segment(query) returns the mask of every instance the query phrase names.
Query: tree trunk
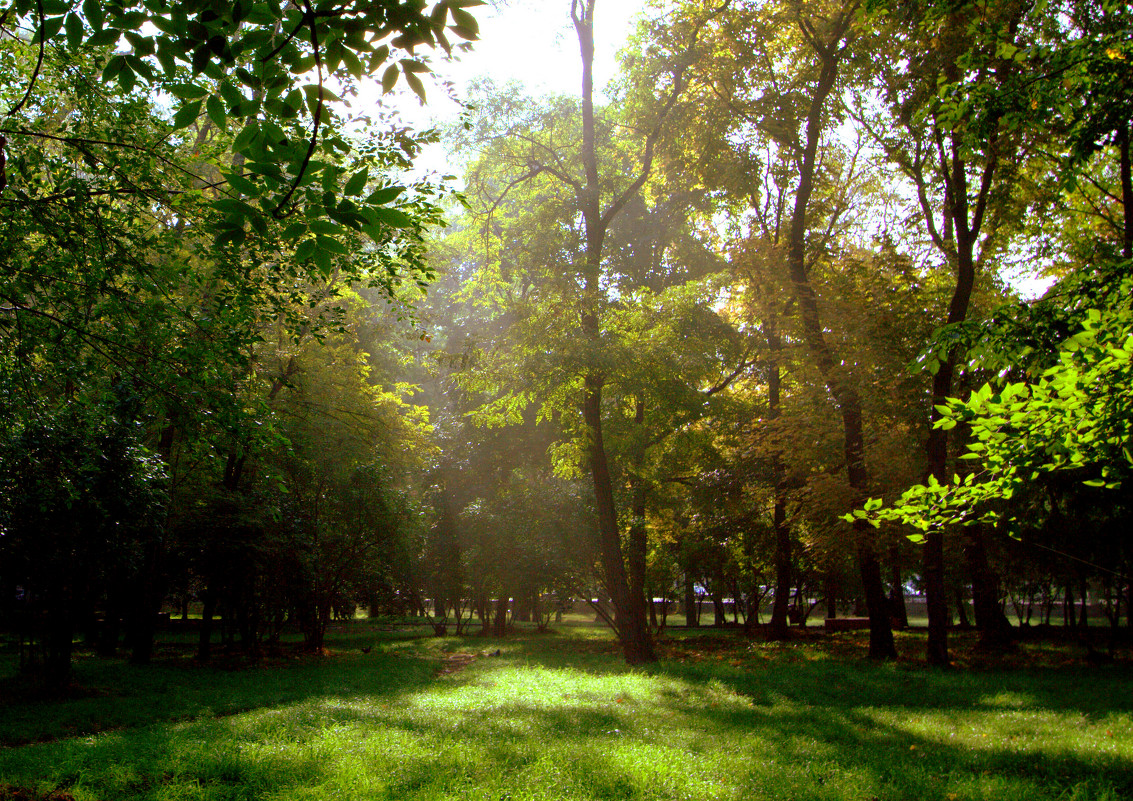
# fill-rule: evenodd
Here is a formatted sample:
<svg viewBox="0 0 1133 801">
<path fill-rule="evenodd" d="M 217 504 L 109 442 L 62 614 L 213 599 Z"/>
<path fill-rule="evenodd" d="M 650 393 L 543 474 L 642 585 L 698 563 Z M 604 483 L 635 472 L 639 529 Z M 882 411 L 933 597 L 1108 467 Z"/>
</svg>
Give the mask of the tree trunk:
<svg viewBox="0 0 1133 801">
<path fill-rule="evenodd" d="M 627 555 L 623 555 L 612 484 L 603 437 L 602 391 L 606 379 L 595 365 L 584 375 L 583 419 L 588 431 L 587 456 L 595 494 L 600 555 L 606 587 L 614 606 L 614 624 L 628 664 L 639 664 L 656 661 L 641 585 L 631 589 L 627 567 Z M 582 333 L 593 351 L 595 362 L 602 347 L 600 307 L 604 292 L 601 282 L 602 251 L 606 232 L 619 208 L 616 203 L 605 215 L 601 211 L 601 188 L 595 144 L 595 125 L 593 99 L 593 14 L 594 0 L 576 0 L 572 5 L 572 17 L 578 37 L 582 62 L 582 160 L 586 175 L 584 186 L 577 187 L 585 230 L 584 309 L 580 320 Z M 645 562 L 642 539 L 638 537 L 630 540 L 628 560 L 632 572 Z M 623 195 L 622 204 L 629 198 Z"/>
<path fill-rule="evenodd" d="M 121 622 L 120 607 L 117 601 L 116 594 L 112 592 L 108 602 L 103 622 L 98 631 L 97 646 L 97 654 L 101 657 L 112 658 L 116 656 L 121 634 Z"/>
<path fill-rule="evenodd" d="M 955 598 L 958 616 L 958 627 L 963 630 L 967 630 L 971 628 L 971 623 L 968 617 L 967 610 L 967 603 L 966 594 L 963 585 L 958 582 L 954 584 L 953 593 Z"/>
<path fill-rule="evenodd" d="M 966 164 L 961 158 L 958 146 L 954 143 L 952 151 L 952 171 L 946 182 L 950 206 L 945 212 L 954 232 L 956 281 L 949 307 L 947 324 L 957 324 L 966 319 L 975 280 L 974 248 L 978 238 L 979 222 L 972 226 L 969 221 Z M 923 567 L 929 624 L 926 658 L 929 663 L 942 666 L 950 663 L 947 640 L 949 622 L 945 597 L 943 531 L 933 530 L 927 534 L 924 546 Z M 929 434 L 926 444 L 927 467 L 926 478 L 932 477 L 942 484 L 948 483 L 948 432 L 935 424 L 943 417 L 940 408 L 951 394 L 956 366 L 961 354 L 958 348 L 953 348 L 933 376 Z"/>
<path fill-rule="evenodd" d="M 1000 649 L 1010 646 L 1013 639 L 1013 629 L 1000 604 L 998 576 L 990 568 L 987 557 L 984 528 L 978 525 L 970 527 L 965 531 L 963 548 L 969 574 L 972 580 L 973 605 L 977 627 L 980 633 L 980 646 L 989 649 Z"/>
<path fill-rule="evenodd" d="M 823 127 L 826 101 L 837 83 L 839 60 L 843 54 L 854 11 L 844 8 L 838 18 L 833 21 L 828 41 L 820 46 L 815 42 L 815 53 L 820 61 L 820 71 L 806 120 L 806 142 L 799 160 L 799 181 L 792 213 L 788 251 L 788 267 L 806 345 L 841 416 L 844 439 L 843 448 L 854 508 L 860 508 L 868 497 L 869 479 L 864 457 L 863 411 L 861 401 L 842 360 L 836 357 L 826 338 L 815 291 L 809 280 L 806 249 L 809 201 L 814 188 L 818 147 Z M 867 520 L 859 519 L 853 524 L 855 549 L 870 622 L 869 657 L 877 659 L 896 658 L 896 651 L 889 621 L 880 567 L 875 551 L 873 528 Z"/>
<path fill-rule="evenodd" d="M 645 466 L 645 402 L 640 396 L 635 399 L 635 426 L 638 439 L 634 447 L 634 472 L 630 478 L 632 490 L 631 507 L 632 518 L 630 523 L 626 559 L 628 579 L 630 614 L 645 620 L 652 603 L 646 598 L 645 585 L 648 547 L 646 521 L 646 482 L 641 474 Z"/>
<path fill-rule="evenodd" d="M 896 545 L 890 548 L 890 593 L 889 598 L 891 619 L 895 627 L 900 630 L 908 628 L 908 620 L 900 561 L 900 551 Z"/>
<path fill-rule="evenodd" d="M 69 612 L 50 615 L 46 623 L 44 647 L 43 680 L 48 689 L 57 691 L 65 688 L 70 683 L 74 631 Z"/>
<path fill-rule="evenodd" d="M 684 610 L 686 621 L 686 627 L 699 627 L 699 612 L 694 585 L 694 581 L 686 571 L 684 583 Z"/>
<path fill-rule="evenodd" d="M 713 582 L 713 588 L 711 595 L 713 604 L 714 620 L 714 627 L 718 628 L 723 627 L 726 623 L 726 614 L 723 599 L 722 591 L 718 589 L 718 582 Z"/>
<path fill-rule="evenodd" d="M 165 593 L 164 578 L 165 547 L 163 539 L 155 533 L 146 546 L 143 565 L 138 585 L 138 593 L 137 604 L 131 615 L 131 649 L 130 663 L 135 664 L 148 664 L 152 656 L 156 632 L 156 623 Z"/>
<path fill-rule="evenodd" d="M 773 528 L 775 535 L 775 554 L 774 558 L 776 578 L 774 599 L 770 624 L 771 637 L 778 640 L 786 640 L 790 635 L 788 611 L 792 577 L 790 529 L 786 521 L 786 489 L 782 462 L 777 453 L 774 458 L 773 470 L 776 489 L 773 512 Z M 777 357 L 782 348 L 781 338 L 773 322 L 765 324 L 769 349 L 772 355 L 768 370 L 768 422 L 777 420 L 781 414 L 781 375 Z"/>
<path fill-rule="evenodd" d="M 203 604 L 201 625 L 199 633 L 197 656 L 198 661 L 207 662 L 211 656 L 211 642 L 213 622 L 216 606 L 216 592 L 210 587 L 203 592 Z"/>
<path fill-rule="evenodd" d="M 492 630 L 493 637 L 504 637 L 507 633 L 507 626 L 509 599 L 506 593 L 501 593 L 496 602 Z"/>
</svg>

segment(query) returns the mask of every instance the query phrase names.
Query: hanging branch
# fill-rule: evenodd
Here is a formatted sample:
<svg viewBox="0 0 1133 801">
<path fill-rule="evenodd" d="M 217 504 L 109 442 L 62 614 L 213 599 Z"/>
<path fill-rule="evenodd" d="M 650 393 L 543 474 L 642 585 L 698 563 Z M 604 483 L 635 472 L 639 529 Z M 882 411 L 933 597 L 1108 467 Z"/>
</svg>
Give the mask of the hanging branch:
<svg viewBox="0 0 1133 801">
<path fill-rule="evenodd" d="M 308 14 L 304 14 L 295 28 L 285 39 L 282 43 L 261 59 L 264 62 L 268 62 L 273 58 L 289 43 L 297 36 L 307 22 L 308 18 Z"/>
<path fill-rule="evenodd" d="M 177 170 L 207 186 L 213 186 L 217 185 L 200 176 L 174 161 L 158 153 L 151 148 L 126 142 L 119 142 L 107 140 L 68 136 L 61 136 L 18 128 L 0 128 L 0 134 L 12 136 L 26 136 L 60 142 L 81 150 L 84 145 L 100 145 L 108 147 L 137 151 L 152 157 L 172 168 Z"/>
<path fill-rule="evenodd" d="M 298 172 L 292 184 L 282 199 L 271 214 L 277 219 L 282 219 L 294 212 L 284 212 L 283 210 L 302 181 L 317 145 L 318 137 L 324 105 L 324 76 L 317 29 L 315 22 L 315 13 L 310 4 L 310 0 L 304 0 L 305 15 L 303 20 L 310 26 L 310 38 L 317 70 L 318 80 L 318 98 L 313 114 L 313 128 L 310 143 Z"/>
<path fill-rule="evenodd" d="M 39 19 L 39 47 L 37 61 L 23 98 L 8 112 L 6 116 L 11 116 L 17 113 L 28 101 L 36 83 L 42 67 L 45 55 L 45 43 L 46 35 L 43 4 L 41 0 L 37 0 L 37 11 Z"/>
<path fill-rule="evenodd" d="M 652 169 L 655 148 L 661 136 L 668 117 L 686 87 L 686 73 L 691 63 L 685 62 L 671 72 L 673 82 L 669 96 L 659 114 L 653 129 L 647 135 L 639 174 L 602 215 L 600 221 L 603 226 L 608 226 L 627 203 L 644 185 Z M 723 13 L 730 4 L 731 0 L 725 0 L 718 8 L 713 9 L 709 16 L 698 21 L 694 28 L 685 53 L 690 53 L 697 45 L 701 32 L 708 22 Z"/>
</svg>

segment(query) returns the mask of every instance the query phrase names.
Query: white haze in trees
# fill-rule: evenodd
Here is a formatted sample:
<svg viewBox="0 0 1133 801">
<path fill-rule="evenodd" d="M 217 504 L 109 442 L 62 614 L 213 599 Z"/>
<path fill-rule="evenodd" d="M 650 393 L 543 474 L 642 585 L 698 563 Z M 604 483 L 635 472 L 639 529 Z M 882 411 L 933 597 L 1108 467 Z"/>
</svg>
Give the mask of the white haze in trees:
<svg viewBox="0 0 1133 801">
<path fill-rule="evenodd" d="M 453 63 L 436 63 L 436 72 L 451 81 L 455 98 L 466 97 L 469 86 L 479 79 L 489 78 L 498 85 L 519 82 L 533 95 L 580 94 L 581 66 L 578 44 L 570 19 L 570 0 L 506 0 L 471 9 L 480 25 L 480 38 L 470 50 L 457 54 Z M 427 81 L 427 103 L 423 108 L 404 86 L 384 97 L 378 84 L 363 87 L 357 100 L 352 103 L 355 112 L 362 112 L 376 118 L 392 111 L 413 129 L 452 125 L 459 118 L 460 108 L 440 86 Z M 624 47 L 646 0 L 600 0 L 596 9 L 595 40 L 595 86 L 598 91 L 617 73 L 617 53 Z M 429 148 L 416 162 L 420 171 L 442 174 L 455 171 L 443 145 Z"/>
</svg>

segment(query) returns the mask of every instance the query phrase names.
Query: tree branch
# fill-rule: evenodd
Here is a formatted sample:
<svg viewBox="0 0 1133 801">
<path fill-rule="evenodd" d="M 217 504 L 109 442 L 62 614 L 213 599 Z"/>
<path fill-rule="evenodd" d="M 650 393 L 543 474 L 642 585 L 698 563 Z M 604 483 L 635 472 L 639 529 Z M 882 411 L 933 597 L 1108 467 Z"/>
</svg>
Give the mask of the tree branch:
<svg viewBox="0 0 1133 801">
<path fill-rule="evenodd" d="M 37 60 L 31 77 L 24 95 L 20 101 L 8 111 L 7 116 L 12 117 L 27 103 L 37 81 L 44 61 L 46 32 L 45 27 L 44 12 L 42 0 L 37 0 L 37 11 L 40 23 L 39 28 L 39 44 Z"/>
<path fill-rule="evenodd" d="M 303 179 L 317 145 L 318 137 L 324 105 L 324 80 L 323 67 L 314 12 L 310 4 L 310 0 L 304 0 L 305 12 L 303 22 L 309 23 L 310 35 L 317 72 L 318 99 L 313 114 L 313 129 L 308 149 L 293 182 L 284 196 L 272 212 L 272 216 L 279 220 L 288 217 L 292 212 L 283 212 L 284 207 L 289 203 L 291 198 Z"/>
</svg>

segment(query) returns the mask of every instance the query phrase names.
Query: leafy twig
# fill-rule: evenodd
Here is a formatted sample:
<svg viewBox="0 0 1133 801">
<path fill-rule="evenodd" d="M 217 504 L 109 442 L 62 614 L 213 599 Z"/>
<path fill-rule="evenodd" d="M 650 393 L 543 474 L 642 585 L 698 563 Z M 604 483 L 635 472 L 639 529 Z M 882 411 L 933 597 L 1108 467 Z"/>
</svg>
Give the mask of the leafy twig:
<svg viewBox="0 0 1133 801">
<path fill-rule="evenodd" d="M 278 219 L 289 216 L 290 212 L 284 213 L 283 210 L 300 184 L 316 148 L 324 104 L 324 75 L 314 11 L 311 6 L 309 0 L 304 0 L 304 6 L 305 10 L 304 19 L 309 24 L 311 42 L 317 70 L 318 80 L 318 98 L 313 114 L 313 128 L 310 143 L 301 165 L 290 188 L 273 211 L 272 215 Z"/>
<path fill-rule="evenodd" d="M 39 47 L 37 61 L 23 98 L 12 108 L 8 112 L 7 116 L 13 116 L 26 104 L 30 97 L 36 83 L 42 67 L 45 55 L 46 25 L 42 0 L 37 0 L 37 10 L 40 24 L 39 29 Z"/>
</svg>

